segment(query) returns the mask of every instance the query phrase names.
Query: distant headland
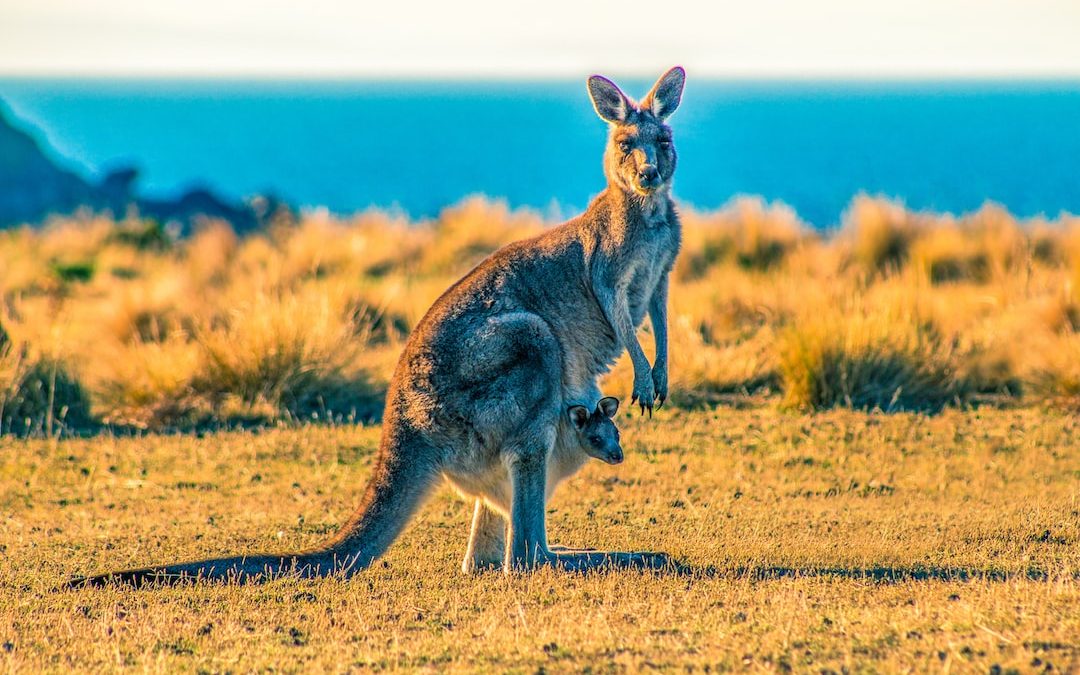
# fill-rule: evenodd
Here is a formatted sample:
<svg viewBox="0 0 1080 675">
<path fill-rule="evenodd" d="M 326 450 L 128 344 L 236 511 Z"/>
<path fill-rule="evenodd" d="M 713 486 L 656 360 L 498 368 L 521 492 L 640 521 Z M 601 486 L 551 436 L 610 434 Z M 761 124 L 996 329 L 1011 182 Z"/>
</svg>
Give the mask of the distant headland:
<svg viewBox="0 0 1080 675">
<path fill-rule="evenodd" d="M 140 194 L 138 190 L 139 169 L 131 166 L 114 169 L 96 182 L 64 166 L 54 158 L 55 152 L 23 125 L 17 124 L 0 104 L 0 228 L 41 223 L 53 216 L 69 215 L 83 209 L 109 213 L 118 218 L 133 211 L 144 217 L 174 226 L 182 234 L 187 234 L 201 219 L 216 219 L 228 221 L 238 233 L 256 229 L 289 207 L 276 197 L 260 195 L 241 201 L 231 201 L 208 187 L 195 187 L 184 190 L 176 199 L 154 198 Z"/>
</svg>

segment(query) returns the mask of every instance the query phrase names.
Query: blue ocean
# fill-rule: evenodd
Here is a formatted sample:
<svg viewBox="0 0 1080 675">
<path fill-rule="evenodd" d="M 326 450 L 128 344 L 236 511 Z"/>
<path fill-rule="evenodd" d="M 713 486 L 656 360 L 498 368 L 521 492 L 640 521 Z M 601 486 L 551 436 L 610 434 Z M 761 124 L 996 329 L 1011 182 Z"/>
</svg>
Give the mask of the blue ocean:
<svg viewBox="0 0 1080 675">
<path fill-rule="evenodd" d="M 591 109 L 582 80 L 542 82 L 184 81 L 0 79 L 0 102 L 21 126 L 33 126 L 65 163 L 93 177 L 125 164 L 141 168 L 143 193 L 166 197 L 192 185 L 209 185 L 230 198 L 271 191 L 299 206 L 324 206 L 341 214 L 376 206 L 401 210 L 413 217 L 427 217 L 468 195 L 481 193 L 537 209 L 553 217 L 572 215 L 604 186 L 600 157 L 607 130 Z M 680 160 L 674 191 L 680 202 L 700 208 L 715 208 L 742 193 L 790 203 L 807 222 L 821 228 L 836 225 L 851 197 L 861 191 L 899 198 L 913 208 L 963 213 L 991 199 L 1022 216 L 1080 211 L 1080 82 L 728 82 L 695 80 L 691 75 L 680 110 L 671 118 Z M 643 95 L 650 82 L 620 82 L 631 95 Z"/>
</svg>

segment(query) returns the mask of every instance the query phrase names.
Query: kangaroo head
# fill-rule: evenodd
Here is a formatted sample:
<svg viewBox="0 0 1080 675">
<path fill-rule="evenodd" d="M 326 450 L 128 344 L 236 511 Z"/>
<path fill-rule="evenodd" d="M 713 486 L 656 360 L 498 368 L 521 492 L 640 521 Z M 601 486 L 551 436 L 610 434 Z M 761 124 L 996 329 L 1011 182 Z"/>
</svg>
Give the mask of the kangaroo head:
<svg viewBox="0 0 1080 675">
<path fill-rule="evenodd" d="M 678 109 L 685 82 L 685 71 L 680 67 L 676 66 L 663 75 L 640 103 L 636 103 L 625 95 L 613 82 L 596 74 L 588 79 L 588 90 L 597 114 L 610 124 L 610 134 L 604 158 L 605 173 L 610 183 L 627 192 L 643 197 L 668 189 L 676 167 L 676 156 L 671 129 L 663 121 Z"/>
<path fill-rule="evenodd" d="M 577 405 L 569 407 L 567 412 L 571 423 L 577 434 L 581 447 L 587 455 L 611 464 L 617 464 L 623 461 L 623 453 L 619 440 L 619 431 L 612 419 L 618 410 L 619 402 L 614 396 L 601 399 L 592 413 L 584 406 Z"/>
</svg>

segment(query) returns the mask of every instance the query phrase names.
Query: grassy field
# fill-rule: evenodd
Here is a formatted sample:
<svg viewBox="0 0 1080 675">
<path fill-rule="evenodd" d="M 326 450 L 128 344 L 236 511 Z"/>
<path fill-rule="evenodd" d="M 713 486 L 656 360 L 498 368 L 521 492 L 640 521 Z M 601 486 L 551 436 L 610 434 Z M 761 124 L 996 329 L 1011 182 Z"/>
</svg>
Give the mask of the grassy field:
<svg viewBox="0 0 1080 675">
<path fill-rule="evenodd" d="M 667 574 L 612 573 L 577 576 L 544 571 L 530 576 L 462 575 L 458 570 L 470 509 L 447 489 L 438 493 L 382 563 L 350 580 L 278 580 L 264 585 L 50 591 L 68 575 L 230 551 L 287 549 L 317 543 L 347 517 L 370 470 L 379 427 L 319 425 L 197 435 L 0 440 L 0 665 L 9 671 L 133 668 L 152 671 L 466 669 L 529 672 L 646 670 L 833 671 L 1066 672 L 1080 666 L 1080 424 L 1074 416 L 1030 408 L 886 414 L 840 410 L 811 414 L 782 412 L 770 403 L 757 407 L 693 412 L 663 409 L 653 421 L 620 415 L 628 461 L 614 468 L 594 462 L 557 492 L 549 512 L 551 539 L 568 546 L 669 551 L 687 567 Z"/>
<path fill-rule="evenodd" d="M 411 222 L 378 211 L 340 219 L 315 210 L 243 237 L 214 222 L 181 239 L 157 222 L 90 214 L 0 233 L 0 559 L 0 666 L 19 671 L 117 668 L 203 671 L 397 669 L 532 671 L 705 670 L 1047 672 L 1080 668 L 1080 218 L 1019 220 L 993 204 L 960 216 L 912 211 L 885 199 L 856 196 L 835 232 L 811 232 L 787 206 L 744 197 L 715 212 L 684 211 L 684 248 L 673 273 L 670 313 L 672 400 L 652 421 L 620 416 L 628 461 L 616 468 L 594 463 L 560 490 L 549 512 L 551 540 L 564 545 L 669 552 L 681 562 L 666 573 L 461 575 L 470 508 L 447 491 L 436 497 L 385 560 L 352 580 L 278 580 L 257 587 L 209 586 L 146 590 L 50 590 L 70 575 L 226 553 L 293 550 L 322 541 L 349 515 L 371 468 L 384 389 L 407 334 L 438 295 L 490 251 L 549 226 L 538 214 L 475 197 L 429 221 Z M 604 392 L 626 400 L 633 377 L 625 358 L 602 383 Z"/>
</svg>

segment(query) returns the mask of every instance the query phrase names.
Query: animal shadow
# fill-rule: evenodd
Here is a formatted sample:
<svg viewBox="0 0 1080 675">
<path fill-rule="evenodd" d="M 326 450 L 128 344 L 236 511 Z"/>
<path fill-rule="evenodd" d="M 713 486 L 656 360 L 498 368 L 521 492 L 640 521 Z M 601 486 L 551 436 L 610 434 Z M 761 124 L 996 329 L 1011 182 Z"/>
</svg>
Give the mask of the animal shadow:
<svg viewBox="0 0 1080 675">
<path fill-rule="evenodd" d="M 1053 572 L 1036 568 L 1016 569 L 1001 569 L 955 566 L 913 565 L 856 567 L 824 566 L 747 565 L 727 567 L 693 565 L 672 561 L 665 569 L 657 570 L 658 574 L 702 579 L 713 578 L 744 579 L 755 581 L 763 581 L 798 578 L 834 578 L 867 581 L 884 584 L 891 584 L 915 581 L 941 581 L 964 582 L 976 581 L 1003 582 L 1014 580 L 1023 580 L 1045 582 L 1066 578 L 1080 581 L 1080 572 Z"/>
</svg>

